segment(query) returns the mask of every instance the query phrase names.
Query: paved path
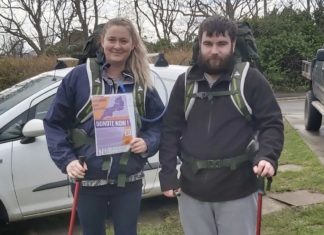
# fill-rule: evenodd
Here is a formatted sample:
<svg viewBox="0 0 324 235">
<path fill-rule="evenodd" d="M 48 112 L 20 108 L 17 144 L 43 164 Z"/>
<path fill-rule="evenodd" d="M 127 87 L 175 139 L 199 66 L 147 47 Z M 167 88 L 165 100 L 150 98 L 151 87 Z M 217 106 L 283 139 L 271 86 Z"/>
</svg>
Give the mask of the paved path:
<svg viewBox="0 0 324 235">
<path fill-rule="evenodd" d="M 311 193 L 302 189 L 301 191 L 276 194 L 272 193 L 266 196 L 263 205 L 263 214 L 265 214 L 284 209 L 290 206 L 294 206 L 309 205 L 317 203 L 324 202 L 324 194 Z M 284 113 L 284 117 L 290 124 L 300 135 L 304 140 L 305 142 L 319 158 L 320 162 L 324 165 L 324 128 L 321 128 L 319 132 L 314 132 L 306 131 L 304 125 L 304 119 L 303 111 L 297 111 Z M 306 93 L 298 93 L 288 94 L 280 93 L 275 95 L 280 103 L 281 102 L 296 100 L 301 100 L 302 104 Z M 296 166 L 292 166 L 285 170 L 296 170 Z"/>
</svg>

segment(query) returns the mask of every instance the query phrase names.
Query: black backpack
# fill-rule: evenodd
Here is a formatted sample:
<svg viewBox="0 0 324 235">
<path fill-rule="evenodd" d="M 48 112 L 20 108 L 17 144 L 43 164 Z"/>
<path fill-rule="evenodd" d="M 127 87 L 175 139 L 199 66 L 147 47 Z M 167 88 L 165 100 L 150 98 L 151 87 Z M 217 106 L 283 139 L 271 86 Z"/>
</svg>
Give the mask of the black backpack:
<svg viewBox="0 0 324 235">
<path fill-rule="evenodd" d="M 86 62 L 87 58 L 95 58 L 97 57 L 97 53 L 100 48 L 99 43 L 100 45 L 100 35 L 103 28 L 104 24 L 100 24 L 96 26 L 92 34 L 90 35 L 85 43 L 81 53 L 73 56 L 74 57 L 78 59 L 79 59 L 79 64 L 82 64 Z"/>
<path fill-rule="evenodd" d="M 253 35 L 251 26 L 246 22 L 245 21 L 243 22 L 236 22 L 238 28 L 237 35 L 236 46 L 234 54 L 238 62 L 250 62 L 251 66 L 258 67 L 259 67 L 259 56 L 257 50 L 256 41 Z M 193 52 L 191 64 L 195 64 L 197 60 L 199 53 L 199 44 L 198 37 L 196 37 L 193 43 Z"/>
</svg>

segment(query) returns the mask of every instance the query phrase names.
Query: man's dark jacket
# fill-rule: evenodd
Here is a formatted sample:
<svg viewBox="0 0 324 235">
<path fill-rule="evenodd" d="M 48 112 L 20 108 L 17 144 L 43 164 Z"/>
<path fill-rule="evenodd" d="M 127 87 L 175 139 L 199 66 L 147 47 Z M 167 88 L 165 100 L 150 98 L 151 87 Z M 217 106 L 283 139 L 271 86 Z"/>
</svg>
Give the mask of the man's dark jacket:
<svg viewBox="0 0 324 235">
<path fill-rule="evenodd" d="M 215 97 L 211 100 L 197 98 L 186 121 L 184 111 L 184 74 L 180 75 L 174 86 L 163 122 L 159 156 L 162 167 L 160 174 L 161 190 L 165 191 L 181 187 L 183 192 L 199 200 L 213 202 L 231 200 L 244 197 L 249 195 L 257 190 L 257 179 L 253 171 L 253 166 L 261 160 L 269 161 L 277 170 L 278 159 L 282 150 L 284 140 L 282 114 L 271 88 L 262 74 L 254 68 L 249 68 L 244 85 L 244 95 L 253 113 L 253 119 L 250 123 L 237 109 L 229 96 Z M 235 170 L 231 170 L 227 167 L 215 169 L 202 169 L 195 173 L 189 164 L 181 164 L 180 182 L 177 178 L 177 172 L 176 168 L 177 156 L 181 153 L 183 158 L 188 156 L 203 160 L 231 158 L 244 153 L 244 151 L 258 129 L 259 150 L 250 162 L 243 163 Z M 231 73 L 225 73 L 210 87 L 201 70 L 196 64 L 190 72 L 187 79 L 197 81 L 199 85 L 198 91 L 211 91 L 228 90 L 231 79 Z"/>
</svg>

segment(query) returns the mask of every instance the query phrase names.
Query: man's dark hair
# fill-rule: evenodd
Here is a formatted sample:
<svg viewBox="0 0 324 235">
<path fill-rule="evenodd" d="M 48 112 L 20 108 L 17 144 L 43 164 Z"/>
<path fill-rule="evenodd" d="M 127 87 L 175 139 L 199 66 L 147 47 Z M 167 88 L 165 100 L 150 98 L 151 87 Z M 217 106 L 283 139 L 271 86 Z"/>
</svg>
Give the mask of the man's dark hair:
<svg viewBox="0 0 324 235">
<path fill-rule="evenodd" d="M 207 36 L 211 37 L 215 32 L 217 36 L 221 35 L 225 36 L 225 33 L 228 32 L 228 34 L 232 42 L 237 39 L 236 38 L 237 30 L 237 26 L 234 22 L 230 20 L 225 17 L 219 15 L 215 15 L 207 18 L 202 22 L 199 28 L 198 34 L 199 42 L 201 42 L 203 33 L 206 32 Z"/>
</svg>

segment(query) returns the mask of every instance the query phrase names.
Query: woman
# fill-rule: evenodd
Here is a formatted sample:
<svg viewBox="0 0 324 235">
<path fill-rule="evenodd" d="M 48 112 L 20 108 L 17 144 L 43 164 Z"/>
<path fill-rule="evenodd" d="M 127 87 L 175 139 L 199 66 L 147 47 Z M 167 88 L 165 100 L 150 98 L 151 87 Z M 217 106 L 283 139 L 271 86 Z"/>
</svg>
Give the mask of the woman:
<svg viewBox="0 0 324 235">
<path fill-rule="evenodd" d="M 121 159 L 126 154 L 122 153 L 108 155 L 104 157 L 96 156 L 96 149 L 94 141 L 88 141 L 74 149 L 74 140 L 70 138 L 71 129 L 76 128 L 86 134 L 89 139 L 94 139 L 95 134 L 93 116 L 82 122 L 76 121 L 76 117 L 82 108 L 89 100 L 90 88 L 86 65 L 84 64 L 75 68 L 63 79 L 53 103 L 45 119 L 44 123 L 49 151 L 54 162 L 63 172 L 67 173 L 72 182 L 77 178 L 82 178 L 82 186 L 80 190 L 77 211 L 84 235 L 105 235 L 105 221 L 107 213 L 111 213 L 116 235 L 130 235 L 137 234 L 137 219 L 139 212 L 142 188 L 143 168 L 147 157 L 153 156 L 157 152 L 160 138 L 160 119 L 152 122 L 142 122 L 137 131 L 136 136 L 130 141 L 130 152 L 126 162 L 122 163 Z M 120 93 L 130 93 L 134 91 L 135 87 L 140 86 L 147 91 L 145 98 L 145 111 L 147 119 L 154 119 L 163 112 L 164 106 L 157 92 L 152 86 L 146 49 L 135 28 L 129 20 L 122 18 L 116 18 L 107 22 L 103 28 L 100 43 L 102 51 L 98 55 L 96 60 L 100 71 L 100 81 L 104 88 L 105 94 Z M 119 185 L 119 177 L 123 174 L 127 175 L 124 184 Z M 80 156 L 86 157 L 83 167 L 78 160 Z M 74 183 L 71 188 L 74 190 Z"/>
</svg>

